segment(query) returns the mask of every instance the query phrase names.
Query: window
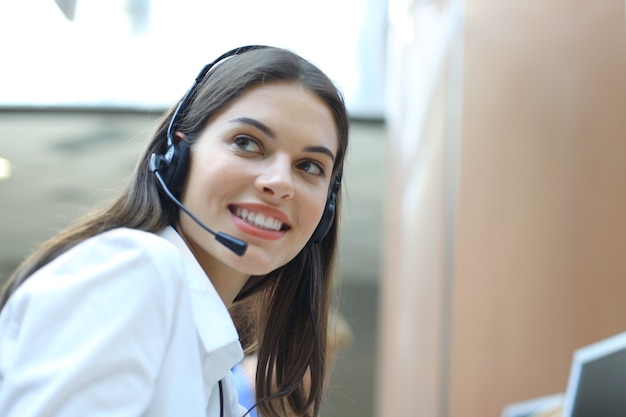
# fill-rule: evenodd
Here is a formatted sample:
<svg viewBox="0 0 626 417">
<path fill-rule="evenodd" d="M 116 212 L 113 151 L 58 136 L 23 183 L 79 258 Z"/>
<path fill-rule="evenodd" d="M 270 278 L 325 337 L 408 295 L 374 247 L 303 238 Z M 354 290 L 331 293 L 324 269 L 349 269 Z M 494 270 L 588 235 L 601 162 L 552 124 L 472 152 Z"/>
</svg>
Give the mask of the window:
<svg viewBox="0 0 626 417">
<path fill-rule="evenodd" d="M 289 48 L 320 66 L 343 90 L 352 113 L 381 116 L 386 20 L 386 0 L 318 0 L 305 3 L 283 0 L 210 2 L 197 0 L 21 0 L 0 3 L 0 37 L 4 56 L 0 76 L 0 106 L 71 106 L 159 108 L 170 105 L 184 93 L 202 66 L 226 50 L 246 44 L 269 44 Z M 63 8 L 71 20 L 62 13 Z"/>
</svg>

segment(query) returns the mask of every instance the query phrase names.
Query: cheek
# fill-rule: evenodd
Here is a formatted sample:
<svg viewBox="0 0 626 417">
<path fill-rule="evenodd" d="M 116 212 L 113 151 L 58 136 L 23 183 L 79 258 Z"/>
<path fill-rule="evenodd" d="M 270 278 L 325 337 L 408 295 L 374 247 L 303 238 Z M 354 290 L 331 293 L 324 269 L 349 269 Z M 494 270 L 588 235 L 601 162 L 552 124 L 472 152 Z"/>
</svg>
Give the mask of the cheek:
<svg viewBox="0 0 626 417">
<path fill-rule="evenodd" d="M 324 211 L 326 206 L 326 194 L 317 194 L 317 193 L 310 197 L 308 203 L 304 204 L 306 212 L 304 214 L 306 219 L 307 227 L 311 229 L 311 234 L 317 226 L 322 217 Z"/>
<path fill-rule="evenodd" d="M 185 204 L 201 210 L 200 214 L 207 209 L 211 202 L 217 202 L 224 190 L 228 189 L 232 180 L 231 176 L 222 174 L 228 171 L 214 163 L 208 162 L 201 164 L 192 162 L 187 177 L 182 197 Z"/>
</svg>

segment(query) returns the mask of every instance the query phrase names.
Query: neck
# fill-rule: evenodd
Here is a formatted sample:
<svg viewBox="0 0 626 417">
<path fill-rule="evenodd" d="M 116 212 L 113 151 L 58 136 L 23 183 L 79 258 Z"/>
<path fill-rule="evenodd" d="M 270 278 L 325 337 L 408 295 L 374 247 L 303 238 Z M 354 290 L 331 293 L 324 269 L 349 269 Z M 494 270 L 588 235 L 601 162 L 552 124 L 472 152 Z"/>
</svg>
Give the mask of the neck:
<svg viewBox="0 0 626 417">
<path fill-rule="evenodd" d="M 193 242 L 193 240 L 187 238 L 179 226 L 178 232 L 204 271 L 224 303 L 229 308 L 251 275 L 234 270 L 225 264 L 218 261 L 214 258 L 206 253 Z"/>
</svg>

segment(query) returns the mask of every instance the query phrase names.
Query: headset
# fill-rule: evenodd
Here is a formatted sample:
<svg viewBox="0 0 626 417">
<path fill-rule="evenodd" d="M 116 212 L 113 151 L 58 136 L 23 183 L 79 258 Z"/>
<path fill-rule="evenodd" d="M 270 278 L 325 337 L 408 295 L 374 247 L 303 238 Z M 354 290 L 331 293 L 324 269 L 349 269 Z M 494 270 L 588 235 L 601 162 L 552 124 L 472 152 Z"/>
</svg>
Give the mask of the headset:
<svg viewBox="0 0 626 417">
<path fill-rule="evenodd" d="M 196 222 L 207 231 L 215 236 L 218 241 L 240 256 L 244 254 L 248 243 L 221 232 L 215 232 L 201 222 L 178 200 L 188 172 L 190 163 L 190 146 L 184 139 L 175 143 L 173 136 L 180 117 L 184 115 L 198 86 L 199 82 L 209 75 L 210 71 L 218 64 L 228 59 L 249 51 L 269 47 L 262 45 L 249 45 L 233 49 L 221 55 L 214 61 L 202 68 L 190 88 L 179 103 L 170 121 L 167 132 L 167 146 L 165 152 L 152 154 L 150 161 L 150 169 L 156 176 L 167 196 Z M 334 220 L 336 208 L 336 199 L 341 187 L 342 172 L 339 172 L 332 181 L 332 186 L 320 221 L 310 239 L 314 243 L 320 243 L 330 230 Z"/>
</svg>

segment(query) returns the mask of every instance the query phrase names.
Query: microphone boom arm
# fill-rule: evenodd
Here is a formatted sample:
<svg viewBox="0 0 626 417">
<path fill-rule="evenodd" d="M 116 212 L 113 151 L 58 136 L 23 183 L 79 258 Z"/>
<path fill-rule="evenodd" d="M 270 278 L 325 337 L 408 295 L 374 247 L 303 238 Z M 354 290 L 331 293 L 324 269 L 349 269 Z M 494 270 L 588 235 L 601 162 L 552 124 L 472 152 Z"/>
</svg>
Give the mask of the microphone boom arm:
<svg viewBox="0 0 626 417">
<path fill-rule="evenodd" d="M 152 154 L 150 162 L 150 169 L 154 174 L 169 198 L 194 221 L 205 230 L 214 236 L 216 240 L 225 246 L 239 256 L 243 256 L 245 254 L 248 243 L 223 232 L 215 232 L 205 225 L 178 200 L 171 192 L 167 186 L 160 173 L 157 164 L 157 154 Z"/>
</svg>

